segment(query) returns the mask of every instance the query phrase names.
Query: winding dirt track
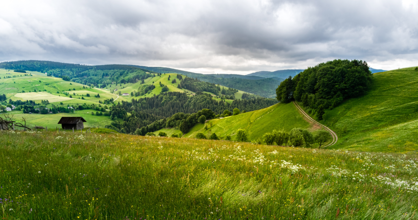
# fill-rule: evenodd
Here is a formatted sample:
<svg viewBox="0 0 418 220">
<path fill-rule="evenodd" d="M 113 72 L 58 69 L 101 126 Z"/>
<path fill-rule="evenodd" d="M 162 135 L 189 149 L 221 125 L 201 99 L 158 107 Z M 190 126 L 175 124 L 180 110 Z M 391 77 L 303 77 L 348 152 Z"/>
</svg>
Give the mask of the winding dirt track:
<svg viewBox="0 0 418 220">
<path fill-rule="evenodd" d="M 298 104 L 299 103 L 293 102 L 294 104 L 302 114 L 302 115 L 306 117 L 307 120 L 313 123 L 315 123 L 319 125 L 328 131 L 331 135 L 333 139 L 334 140 L 330 143 L 322 147 L 325 148 L 331 146 L 337 143 L 338 139 L 338 137 L 336 133 L 326 126 L 318 122 L 309 116 Z"/>
</svg>

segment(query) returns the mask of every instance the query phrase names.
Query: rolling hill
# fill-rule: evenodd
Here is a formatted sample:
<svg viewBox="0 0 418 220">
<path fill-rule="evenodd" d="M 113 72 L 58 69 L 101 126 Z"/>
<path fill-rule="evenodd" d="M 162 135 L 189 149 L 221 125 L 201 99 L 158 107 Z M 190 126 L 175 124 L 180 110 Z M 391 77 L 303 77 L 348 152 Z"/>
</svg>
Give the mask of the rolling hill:
<svg viewBox="0 0 418 220">
<path fill-rule="evenodd" d="M 333 148 L 338 149 L 345 149 L 362 151 L 399 152 L 409 152 L 418 150 L 418 72 L 415 67 L 376 73 L 373 76 L 373 87 L 365 96 L 349 100 L 332 110 L 326 111 L 323 122 L 325 124 L 338 133 L 340 140 Z"/>
<path fill-rule="evenodd" d="M 306 120 L 292 103 L 284 104 L 279 103 L 264 109 L 243 113 L 237 115 L 208 121 L 204 124 L 197 124 L 183 137 L 194 138 L 197 133 L 202 133 L 209 137 L 213 132 L 224 139 L 227 136 L 231 136 L 232 140 L 235 140 L 236 131 L 239 129 L 245 129 L 251 142 L 252 141 L 256 141 L 266 133 L 271 132 L 274 130 L 283 130 L 288 132 L 294 128 L 300 128 L 307 129 L 314 133 L 318 130 L 322 130 L 322 128 Z M 162 129 L 154 133 L 158 134 L 161 130 L 169 135 L 176 133 L 182 133 L 178 130 L 174 129 Z"/>
</svg>

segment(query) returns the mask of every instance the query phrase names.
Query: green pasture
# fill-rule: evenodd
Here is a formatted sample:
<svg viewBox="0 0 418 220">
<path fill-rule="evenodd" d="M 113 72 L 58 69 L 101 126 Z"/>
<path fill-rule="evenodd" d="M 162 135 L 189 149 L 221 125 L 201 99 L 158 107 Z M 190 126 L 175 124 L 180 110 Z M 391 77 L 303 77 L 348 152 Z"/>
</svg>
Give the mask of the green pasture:
<svg viewBox="0 0 418 220">
<path fill-rule="evenodd" d="M 331 127 L 339 135 L 339 142 L 331 148 L 338 149 L 347 149 L 360 151 L 397 152 L 409 152 L 418 150 L 418 73 L 414 67 L 378 73 L 373 74 L 373 87 L 365 96 L 349 100 L 336 108 L 325 113 L 323 123 Z"/>
<path fill-rule="evenodd" d="M 6 94 L 7 97 L 13 100 L 31 100 L 35 101 L 44 100 L 49 100 L 50 103 L 63 102 L 66 104 L 81 104 L 85 103 L 90 104 L 97 104 L 101 101 L 112 98 L 116 99 L 117 95 L 109 92 L 103 89 L 91 88 L 78 83 L 67 81 L 63 81 L 61 78 L 49 77 L 41 73 L 27 71 L 27 74 L 32 74 L 32 76 L 24 76 L 24 73 L 15 73 L 4 69 L 0 69 L 0 94 Z M 11 76 L 15 75 L 15 78 L 4 78 L 4 76 Z M 117 101 L 125 101 L 124 97 L 120 97 Z M 93 97 L 99 93 L 100 98 Z M 68 97 L 62 93 L 69 93 Z M 89 92 L 90 97 L 85 96 Z M 72 98 L 69 97 L 70 94 Z"/>
<path fill-rule="evenodd" d="M 91 115 L 92 112 L 96 113 L 96 111 L 88 110 L 76 110 L 75 113 L 69 113 L 47 114 L 25 114 L 20 111 L 14 111 L 10 113 L 16 121 L 22 121 L 22 118 L 26 119 L 27 124 L 31 127 L 38 126 L 47 127 L 50 129 L 55 129 L 56 127 L 60 128 L 62 126 L 57 124 L 62 117 L 83 117 L 87 122 L 83 123 L 85 127 L 98 127 L 103 128 L 108 125 L 112 122 L 108 116 L 101 116 Z"/>
<path fill-rule="evenodd" d="M 240 115 L 231 116 L 221 119 L 215 119 L 208 121 L 205 125 L 201 124 L 196 125 L 190 132 L 185 135 L 187 137 L 195 137 L 197 133 L 202 133 L 208 136 L 212 133 L 216 133 L 218 136 L 225 137 L 228 135 L 234 139 L 238 129 L 245 129 L 248 134 L 249 139 L 254 141 L 261 137 L 266 133 L 271 132 L 274 130 L 280 130 L 289 131 L 294 128 L 304 128 L 313 131 L 321 128 L 317 127 L 314 127 L 304 119 L 293 104 L 293 103 L 287 104 L 277 104 L 264 109 L 238 114 Z"/>
<path fill-rule="evenodd" d="M 268 146 L 228 141 L 217 141 L 175 138 L 146 137 L 120 134 L 101 134 L 84 132 L 19 132 L 1 131 L 0 136 L 0 185 L 1 215 L 3 219 L 104 219 L 284 219 L 417 219 L 418 189 L 418 163 L 416 154 L 363 153 L 356 152 Z"/>
</svg>

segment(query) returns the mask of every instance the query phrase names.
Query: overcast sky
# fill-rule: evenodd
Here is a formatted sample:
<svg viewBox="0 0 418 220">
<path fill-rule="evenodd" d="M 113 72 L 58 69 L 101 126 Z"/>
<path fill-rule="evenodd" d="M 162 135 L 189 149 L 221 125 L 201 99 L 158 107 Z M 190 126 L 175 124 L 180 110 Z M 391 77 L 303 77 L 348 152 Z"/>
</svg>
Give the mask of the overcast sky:
<svg viewBox="0 0 418 220">
<path fill-rule="evenodd" d="M 280 0 L 276 1 L 258 0 L 77 0 L 0 0 L 0 61 L 31 59 L 87 64 L 130 64 L 150 66 L 163 66 L 203 73 L 237 73 L 244 74 L 256 71 L 296 68 L 306 68 L 328 60 L 337 59 L 357 59 L 366 60 L 372 68 L 393 69 L 418 65 L 418 0 L 412 0 Z"/>
</svg>

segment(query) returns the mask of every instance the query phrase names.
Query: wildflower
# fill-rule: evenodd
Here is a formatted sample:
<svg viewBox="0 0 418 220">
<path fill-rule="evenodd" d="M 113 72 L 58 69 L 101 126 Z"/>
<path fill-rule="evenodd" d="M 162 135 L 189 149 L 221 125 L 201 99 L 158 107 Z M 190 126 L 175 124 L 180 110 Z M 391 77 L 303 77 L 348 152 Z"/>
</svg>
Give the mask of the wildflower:
<svg viewBox="0 0 418 220">
<path fill-rule="evenodd" d="M 42 171 L 38 171 L 39 175 L 41 172 Z"/>
</svg>

